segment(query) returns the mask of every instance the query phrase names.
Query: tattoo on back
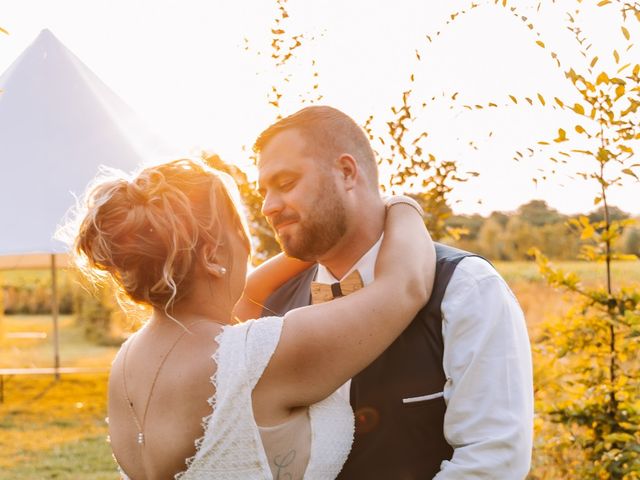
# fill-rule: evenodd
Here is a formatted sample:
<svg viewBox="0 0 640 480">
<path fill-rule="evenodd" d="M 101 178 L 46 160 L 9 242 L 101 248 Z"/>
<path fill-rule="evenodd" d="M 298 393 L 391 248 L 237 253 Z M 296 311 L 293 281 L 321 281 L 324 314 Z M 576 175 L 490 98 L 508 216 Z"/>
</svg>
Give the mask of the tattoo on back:
<svg viewBox="0 0 640 480">
<path fill-rule="evenodd" d="M 291 472 L 287 472 L 286 468 L 292 464 L 295 459 L 296 455 L 296 450 L 292 449 L 287 453 L 283 455 L 278 455 L 273 458 L 273 464 L 277 467 L 275 476 L 273 480 L 294 480 Z"/>
</svg>

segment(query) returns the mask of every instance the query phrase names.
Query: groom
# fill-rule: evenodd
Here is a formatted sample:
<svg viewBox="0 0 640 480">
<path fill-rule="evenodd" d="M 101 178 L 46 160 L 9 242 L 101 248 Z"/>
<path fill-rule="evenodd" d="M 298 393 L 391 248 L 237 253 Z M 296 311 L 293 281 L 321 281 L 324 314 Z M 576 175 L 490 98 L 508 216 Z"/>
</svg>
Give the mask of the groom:
<svg viewBox="0 0 640 480">
<path fill-rule="evenodd" d="M 354 408 L 357 429 L 352 450 L 339 479 L 524 479 L 529 469 L 532 444 L 533 399 L 530 348 L 522 311 L 507 285 L 487 261 L 472 254 L 437 244 L 437 273 L 432 297 L 400 337 L 375 361 L 340 389 Z M 259 156 L 259 188 L 264 199 L 263 212 L 275 231 L 284 251 L 290 256 L 319 263 L 282 286 L 265 304 L 265 315 L 280 314 L 311 302 L 311 281 L 334 286 L 327 291 L 341 295 L 337 282 L 357 270 L 365 285 L 373 281 L 376 257 L 382 240 L 385 209 L 379 194 L 377 164 L 367 136 L 350 117 L 331 107 L 315 106 L 306 108 L 269 126 L 259 137 L 253 147 Z"/>
</svg>

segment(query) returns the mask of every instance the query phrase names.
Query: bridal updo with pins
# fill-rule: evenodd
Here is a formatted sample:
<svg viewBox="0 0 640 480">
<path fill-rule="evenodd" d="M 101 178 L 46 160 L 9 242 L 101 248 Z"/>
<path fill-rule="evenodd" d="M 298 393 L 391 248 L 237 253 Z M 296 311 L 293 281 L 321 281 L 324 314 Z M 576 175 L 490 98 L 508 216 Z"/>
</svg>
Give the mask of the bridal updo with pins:
<svg viewBox="0 0 640 480">
<path fill-rule="evenodd" d="M 242 238 L 249 244 L 246 228 L 222 174 L 197 161 L 189 160 L 177 160 L 142 170 L 133 180 L 119 176 L 99 179 L 89 190 L 81 206 L 82 212 L 75 230 L 74 251 L 76 262 L 86 275 L 95 280 L 110 276 L 127 296 L 135 302 L 167 309 L 188 291 L 190 278 L 196 262 L 215 256 L 216 249 L 227 241 L 226 228 L 243 231 Z"/>
</svg>

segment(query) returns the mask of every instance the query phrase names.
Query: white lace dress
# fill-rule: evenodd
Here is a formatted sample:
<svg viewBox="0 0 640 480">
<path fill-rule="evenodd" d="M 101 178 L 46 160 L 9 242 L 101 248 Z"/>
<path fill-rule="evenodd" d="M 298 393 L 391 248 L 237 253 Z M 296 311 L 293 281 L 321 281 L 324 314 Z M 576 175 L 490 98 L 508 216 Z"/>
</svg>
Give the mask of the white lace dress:
<svg viewBox="0 0 640 480">
<path fill-rule="evenodd" d="M 216 340 L 219 346 L 214 358 L 217 364 L 217 371 L 212 380 L 216 388 L 216 394 L 209 401 L 213 408 L 213 413 L 203 420 L 204 436 L 196 442 L 197 453 L 187 461 L 187 470 L 177 475 L 175 480 L 265 480 L 273 477 L 262 443 L 259 430 L 253 415 L 251 394 L 268 363 L 279 341 L 283 321 L 282 317 L 266 317 L 259 320 L 251 320 L 238 325 L 224 327 Z M 348 455 L 352 444 L 354 431 L 354 419 L 352 410 L 347 400 L 335 393 L 324 400 L 309 407 L 309 416 L 311 427 L 311 444 L 309 461 L 304 476 L 305 480 L 318 480 L 333 479 L 338 475 Z"/>
</svg>

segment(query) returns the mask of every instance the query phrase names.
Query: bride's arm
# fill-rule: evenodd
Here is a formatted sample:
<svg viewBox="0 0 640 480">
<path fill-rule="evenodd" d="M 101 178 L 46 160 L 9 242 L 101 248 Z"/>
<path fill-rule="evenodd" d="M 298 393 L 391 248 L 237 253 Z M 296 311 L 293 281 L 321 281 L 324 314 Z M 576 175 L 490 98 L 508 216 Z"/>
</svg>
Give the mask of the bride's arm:
<svg viewBox="0 0 640 480">
<path fill-rule="evenodd" d="M 242 296 L 236 305 L 234 311 L 234 315 L 241 320 L 245 320 L 253 318 L 259 318 L 262 314 L 262 308 L 263 304 L 270 295 L 288 280 L 310 267 L 313 263 L 301 261 L 284 255 L 281 253 L 263 263 L 248 274 L 244 291 Z"/>
<path fill-rule="evenodd" d="M 435 248 L 425 228 L 422 217 L 414 208 L 405 204 L 397 204 L 389 208 L 385 224 L 385 235 L 376 265 L 376 278 L 372 284 L 346 297 L 322 304 L 294 310 L 285 315 L 283 328 L 279 344 L 256 389 L 264 397 L 268 397 L 275 404 L 290 408 L 314 403 L 328 396 L 347 380 L 364 368 L 384 351 L 407 326 L 427 301 L 431 293 L 435 274 Z"/>
</svg>

